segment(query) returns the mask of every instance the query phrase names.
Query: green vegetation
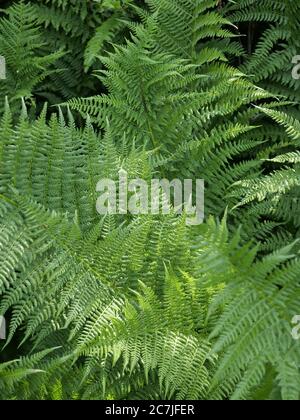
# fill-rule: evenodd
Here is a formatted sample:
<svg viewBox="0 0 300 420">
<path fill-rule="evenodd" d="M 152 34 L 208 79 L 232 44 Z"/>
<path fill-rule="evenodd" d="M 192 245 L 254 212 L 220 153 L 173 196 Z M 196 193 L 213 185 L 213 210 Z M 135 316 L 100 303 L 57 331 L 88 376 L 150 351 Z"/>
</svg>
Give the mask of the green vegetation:
<svg viewBox="0 0 300 420">
<path fill-rule="evenodd" d="M 292 334 L 292 318 L 300 313 L 300 78 L 293 77 L 294 57 L 300 54 L 300 3 L 290 0 L 241 0 L 237 2 L 213 0 L 20 0 L 6 1 L 0 17 L 0 54 L 6 60 L 6 77 L 0 83 L 0 313 L 7 321 L 7 339 L 0 341 L 0 399 L 98 399 L 300 400 L 300 344 Z M 118 178 L 119 169 L 126 170 L 130 179 L 141 178 L 150 183 L 152 178 L 205 179 L 205 221 L 199 226 L 187 226 L 185 213 L 178 215 L 175 208 L 170 214 L 100 215 L 96 209 L 98 180 Z"/>
</svg>

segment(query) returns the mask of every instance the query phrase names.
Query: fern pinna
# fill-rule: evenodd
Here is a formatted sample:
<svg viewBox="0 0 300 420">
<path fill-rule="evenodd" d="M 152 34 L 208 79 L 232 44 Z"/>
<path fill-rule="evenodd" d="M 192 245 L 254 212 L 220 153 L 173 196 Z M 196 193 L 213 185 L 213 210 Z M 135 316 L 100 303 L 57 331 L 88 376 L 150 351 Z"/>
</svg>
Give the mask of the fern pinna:
<svg viewBox="0 0 300 420">
<path fill-rule="evenodd" d="M 191 0 L 102 1 L 35 0 L 9 2 L 0 21 L 0 53 L 6 60 L 7 79 L 0 81 L 0 317 L 6 317 L 6 339 L 0 342 L 0 399 L 105 400 L 161 399 L 222 400 L 300 400 L 300 349 L 292 322 L 300 312 L 299 293 L 300 262 L 299 257 L 299 150 L 300 124 L 297 114 L 297 80 L 289 78 L 290 54 L 296 55 L 298 42 L 295 2 Z M 205 223 L 187 227 L 186 216 L 171 208 L 170 214 L 99 215 L 96 208 L 98 180 L 116 180 L 121 169 L 132 179 L 141 178 L 150 183 L 153 178 L 205 179 Z"/>
</svg>

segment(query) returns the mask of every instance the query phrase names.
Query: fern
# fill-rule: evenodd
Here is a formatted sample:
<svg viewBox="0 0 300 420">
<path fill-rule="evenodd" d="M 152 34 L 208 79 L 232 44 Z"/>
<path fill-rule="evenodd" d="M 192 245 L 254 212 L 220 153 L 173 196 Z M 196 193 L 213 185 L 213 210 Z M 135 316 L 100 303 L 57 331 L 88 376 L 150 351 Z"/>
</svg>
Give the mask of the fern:
<svg viewBox="0 0 300 420">
<path fill-rule="evenodd" d="M 104 43 L 108 45 L 110 41 L 117 39 L 118 34 L 125 26 L 118 20 L 126 17 L 128 13 L 127 2 L 120 4 L 111 1 L 103 2 L 80 0 L 69 0 L 59 1 L 53 0 L 37 1 L 31 1 L 32 12 L 36 17 L 38 23 L 44 28 L 43 35 L 48 50 L 53 50 L 58 46 L 64 50 L 65 54 L 57 63 L 58 72 L 50 75 L 44 86 L 44 92 L 51 103 L 57 103 L 63 100 L 71 98 L 96 89 L 100 85 L 90 77 L 93 64 Z"/>
<path fill-rule="evenodd" d="M 112 133 L 117 138 L 119 132 L 125 132 L 127 137 L 153 150 L 153 164 L 164 174 L 167 165 L 169 176 L 180 177 L 183 173 L 186 178 L 197 176 L 206 180 L 206 213 L 221 216 L 228 205 L 235 209 L 243 192 L 238 186 L 243 178 L 250 178 L 245 188 L 251 183 L 260 191 L 260 176 L 264 166 L 262 157 L 266 158 L 288 145 L 285 132 L 282 128 L 263 121 L 260 108 L 253 107 L 253 102 L 257 101 L 270 111 L 286 104 L 271 102 L 272 96 L 254 85 L 232 67 L 223 64 L 219 56 L 215 56 L 213 62 L 207 57 L 204 62 L 195 58 L 201 48 L 201 42 L 195 34 L 195 44 L 190 46 L 192 54 L 188 55 L 169 43 L 177 37 L 169 35 L 175 31 L 182 34 L 182 27 L 191 28 L 201 9 L 207 23 L 211 20 L 221 28 L 225 21 L 215 18 L 215 12 L 209 17 L 205 14 L 207 7 L 200 2 L 196 9 L 190 4 L 191 10 L 189 14 L 179 6 L 175 8 L 178 27 L 166 29 L 161 19 L 167 20 L 154 1 L 150 3 L 151 14 L 138 10 L 145 23 L 132 27 L 133 35 L 127 46 L 115 47 L 115 51 L 101 59 L 108 69 L 98 75 L 108 90 L 109 94 L 80 99 L 72 99 L 68 104 L 83 115 L 88 114 L 101 129 L 105 128 L 106 120 L 110 120 Z M 246 219 L 248 225 L 244 235 L 246 241 L 254 237 L 263 243 L 263 247 L 268 251 L 282 246 L 292 239 L 290 233 L 278 228 L 272 241 L 258 218 L 268 215 L 264 208 L 264 213 L 238 214 L 236 223 Z M 164 2 L 163 6 L 170 14 L 174 2 Z M 196 28 L 207 28 L 200 18 Z M 288 208 L 282 209 L 281 204 L 272 203 L 287 214 Z M 271 221 L 280 225 L 281 217 Z M 292 173 L 287 172 L 282 177 L 290 177 Z M 276 146 L 273 140 L 275 135 L 278 139 Z M 232 194 L 232 184 L 236 190 Z M 268 130 L 261 126 L 267 124 Z M 177 39 L 176 46 L 181 46 Z M 228 201 L 224 202 L 224 195 Z"/>
<path fill-rule="evenodd" d="M 291 252 L 292 246 L 289 246 L 257 263 L 237 281 L 231 283 L 230 294 L 226 293 L 220 302 L 227 302 L 226 308 L 211 336 L 218 338 L 213 350 L 217 352 L 224 351 L 218 370 L 212 383 L 211 391 L 217 398 L 229 394 L 232 399 L 248 399 L 272 371 L 273 387 L 280 389 L 282 399 L 299 399 L 299 387 L 298 374 L 291 376 L 291 368 L 294 372 L 299 372 L 299 347 L 291 336 L 290 321 L 293 316 L 294 311 L 299 311 L 298 297 L 299 258 L 291 260 L 292 256 Z M 289 261 L 285 265 L 283 261 Z"/>
<path fill-rule="evenodd" d="M 241 69 L 251 76 L 255 82 L 272 91 L 278 95 L 283 95 L 299 103 L 299 81 L 292 78 L 293 61 L 293 57 L 299 54 L 299 22 L 298 18 L 299 10 L 299 4 L 291 0 L 277 1 L 271 1 L 267 0 L 250 2 L 242 0 L 237 3 L 228 5 L 225 9 L 225 14 L 229 19 L 237 24 L 247 22 L 249 30 L 250 37 L 248 41 L 248 56 Z M 257 26 L 256 22 L 265 22 L 265 27 L 256 45 L 251 42 L 255 35 L 252 30 Z"/>
<path fill-rule="evenodd" d="M 0 54 L 6 57 L 8 79 L 0 81 L 0 314 L 6 318 L 7 337 L 0 349 L 0 399 L 73 400 L 122 400 L 143 399 L 166 400 L 300 400 L 300 358 L 299 345 L 292 335 L 292 321 L 299 312 L 299 234 L 300 230 L 299 205 L 300 124 L 297 115 L 297 81 L 291 79 L 291 55 L 297 55 L 298 4 L 290 1 L 242 0 L 237 3 L 212 0 L 153 0 L 139 1 L 34 0 L 9 2 L 0 21 Z M 141 178 L 150 184 L 153 178 L 205 179 L 205 220 L 201 226 L 187 226 L 187 214 L 179 214 L 170 205 L 170 214 L 99 215 L 96 209 L 98 180 L 108 178 L 117 181 L 120 170 L 126 171 L 129 179 Z"/>
<path fill-rule="evenodd" d="M 44 45 L 42 34 L 35 17 L 33 7 L 20 2 L 12 6 L 6 10 L 7 16 L 0 19 L 0 53 L 4 57 L 6 66 L 6 80 L 1 80 L 0 89 L 0 105 L 3 109 L 5 95 L 10 97 L 12 101 L 23 97 L 31 98 L 33 92 L 36 92 L 42 81 L 49 75 L 55 71 L 54 63 L 62 56 L 62 51 L 53 52 L 50 54 L 43 54 L 42 49 Z"/>
<path fill-rule="evenodd" d="M 240 209 L 241 206 L 247 207 L 246 213 L 246 217 L 251 220 L 261 218 L 273 220 L 279 225 L 284 225 L 286 232 L 281 229 L 284 241 L 290 240 L 294 237 L 298 238 L 299 232 L 299 166 L 297 148 L 300 134 L 299 127 L 299 121 L 294 119 L 283 113 L 274 110 L 262 109 L 265 114 L 272 118 L 278 123 L 285 127 L 287 135 L 292 139 L 289 149 L 286 153 L 266 159 L 268 163 L 276 165 L 276 169 L 269 174 L 258 178 L 242 180 L 235 184 L 233 195 L 242 198 L 237 205 Z"/>
</svg>

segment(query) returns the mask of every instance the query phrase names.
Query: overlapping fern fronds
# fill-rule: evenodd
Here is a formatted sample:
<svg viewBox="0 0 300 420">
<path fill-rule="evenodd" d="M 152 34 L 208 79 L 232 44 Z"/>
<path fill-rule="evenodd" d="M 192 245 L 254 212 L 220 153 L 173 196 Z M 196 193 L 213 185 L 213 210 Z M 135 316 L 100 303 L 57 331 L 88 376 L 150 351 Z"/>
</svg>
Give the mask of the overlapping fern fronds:
<svg viewBox="0 0 300 420">
<path fill-rule="evenodd" d="M 228 399 L 300 400 L 300 346 L 291 334 L 293 317 L 299 313 L 300 156 L 299 151 L 300 126 L 294 102 L 298 98 L 296 81 L 288 77 L 290 54 L 295 54 L 298 43 L 296 17 L 299 6 L 291 1 L 246 0 L 236 3 L 213 0 L 80 1 L 70 0 L 20 1 L 7 9 L 7 16 L 0 20 L 0 52 L 7 60 L 7 80 L 0 80 L 1 110 L 0 135 L 0 315 L 7 319 L 7 339 L 0 343 L 0 399 Z M 153 215 L 99 215 L 96 209 L 98 180 L 108 178 L 117 181 L 120 170 L 126 171 L 130 179 L 141 178 L 149 182 L 154 178 L 206 179 L 206 217 L 203 225 L 187 227 L 185 214 Z M 51 108 L 40 100 L 43 96 L 53 103 L 66 101 L 73 113 L 65 106 Z M 259 21 L 268 26 L 259 26 L 258 45 L 254 49 L 253 28 Z M 37 113 L 25 103 L 28 97 L 37 100 Z M 241 34 L 246 27 L 248 31 L 248 56 Z M 22 111 L 18 118 L 16 99 L 21 97 Z"/>
<path fill-rule="evenodd" d="M 300 265 L 299 258 L 293 259 L 292 245 L 268 256 L 247 269 L 242 278 L 229 283 L 228 288 L 217 298 L 223 307 L 225 301 L 227 306 L 210 338 L 218 337 L 214 347 L 214 352 L 223 353 L 219 366 L 213 381 L 211 392 L 218 398 L 230 395 L 230 399 L 246 399 L 257 398 L 266 400 L 270 399 L 299 400 L 300 396 L 299 377 L 300 363 L 298 342 L 293 339 L 291 333 L 291 321 L 295 313 L 299 313 L 299 283 Z M 267 381 L 271 381 L 272 387 L 267 385 Z"/>
<path fill-rule="evenodd" d="M 264 246 L 267 249 L 274 247 L 274 243 L 278 246 L 291 241 L 295 238 L 299 238 L 299 229 L 300 225 L 299 212 L 300 175 L 299 170 L 299 154 L 300 126 L 299 121 L 288 115 L 279 111 L 267 109 L 262 109 L 262 112 L 285 128 L 286 136 L 286 141 L 275 149 L 271 149 L 264 154 L 264 163 L 273 166 L 273 170 L 267 174 L 259 177 L 241 180 L 234 185 L 232 194 L 238 199 L 237 209 L 244 208 L 247 210 L 243 214 L 245 225 L 254 226 L 252 221 L 261 220 L 268 220 L 274 222 L 273 229 L 276 229 L 273 238 L 266 242 Z"/>
<path fill-rule="evenodd" d="M 224 15 L 231 21 L 241 26 L 241 33 L 248 32 L 247 58 L 241 69 L 247 74 L 257 83 L 270 90 L 278 95 L 282 95 L 294 101 L 299 102 L 299 90 L 300 86 L 299 81 L 292 77 L 292 71 L 295 64 L 293 58 L 299 55 L 300 44 L 299 37 L 299 16 L 300 8 L 299 3 L 292 0 L 268 1 L 270 0 L 256 0 L 252 1 L 244 0 L 237 2 L 229 2 L 224 11 Z M 264 25 L 260 25 L 263 21 Z"/>
<path fill-rule="evenodd" d="M 148 386 L 157 390 L 156 398 L 252 398 L 267 373 L 272 373 L 274 382 L 283 398 L 298 399 L 297 379 L 288 376 L 291 365 L 298 369 L 298 348 L 290 335 L 289 324 L 291 315 L 298 310 L 298 291 L 299 261 L 293 258 L 290 247 L 253 264 L 256 252 L 251 246 L 239 246 L 239 234 L 230 241 L 225 222 L 217 226 L 211 219 L 207 226 L 203 226 L 194 240 L 190 239 L 191 252 L 189 259 L 170 261 L 166 256 L 154 254 L 155 250 L 122 254 L 121 262 L 114 258 L 114 271 L 122 261 L 124 265 L 114 281 L 109 267 L 99 257 L 102 253 L 97 251 L 105 247 L 110 255 L 117 255 L 116 247 L 123 247 L 113 231 L 105 238 L 92 241 L 81 236 L 78 226 L 56 215 L 45 212 L 42 208 L 17 195 L 12 203 L 2 204 L 2 230 L 6 239 L 10 244 L 11 256 L 2 261 L 2 272 L 16 272 L 10 283 L 4 282 L 1 313 L 5 313 L 9 306 L 13 308 L 9 329 L 8 343 L 13 337 L 15 332 L 21 328 L 24 341 L 34 341 L 33 351 L 42 351 L 64 342 L 68 338 L 69 344 L 38 366 L 44 371 L 22 381 L 13 392 L 28 392 L 27 397 L 33 395 L 50 398 L 59 383 L 60 398 L 108 398 L 141 398 L 149 395 Z M 122 237 L 140 229 L 144 222 L 140 220 L 124 231 Z M 160 238 L 160 249 L 165 240 L 169 247 L 170 233 Z M 161 271 L 156 274 L 155 268 L 161 259 Z M 19 233 L 18 242 L 13 241 L 16 229 Z M 15 225 L 11 226 L 11 214 L 15 214 Z M 136 276 L 140 283 L 131 283 Z M 161 286 L 156 288 L 155 277 Z"/>
<path fill-rule="evenodd" d="M 63 48 L 66 53 L 58 62 L 57 67 L 62 71 L 51 75 L 44 86 L 49 101 L 54 103 L 90 92 L 100 87 L 96 79 L 91 77 L 91 71 L 94 63 L 104 48 L 109 48 L 110 42 L 117 40 L 125 25 L 122 20 L 126 19 L 129 12 L 127 2 L 109 1 L 67 0 L 63 1 L 49 0 L 44 2 L 32 0 L 32 7 L 38 23 L 44 27 L 44 36 L 49 50 L 58 47 Z"/>
<path fill-rule="evenodd" d="M 184 54 L 185 40 L 182 45 L 164 24 L 168 19 L 173 2 L 165 1 L 161 10 L 155 2 L 149 2 L 151 14 L 139 10 L 144 23 L 133 27 L 132 41 L 128 41 L 126 46 L 115 47 L 115 51 L 102 59 L 108 70 L 101 71 L 100 79 L 107 86 L 108 94 L 79 99 L 73 99 L 68 103 L 72 108 L 90 116 L 93 122 L 104 129 L 106 120 L 110 119 L 112 131 L 116 137 L 120 132 L 125 132 L 128 138 L 155 150 L 152 163 L 165 175 L 167 166 L 168 176 L 181 176 L 202 178 L 206 180 L 206 213 L 221 216 L 228 205 L 233 208 L 238 204 L 241 190 L 237 188 L 236 195 L 232 193 L 232 185 L 247 177 L 259 190 L 260 177 L 266 166 L 263 160 L 288 146 L 285 129 L 262 118 L 261 106 L 272 111 L 288 104 L 277 102 L 273 96 L 249 82 L 244 74 L 224 63 L 218 54 L 213 59 L 195 60 L 196 55 L 202 52 L 200 35 L 195 35 L 195 42 L 190 47 L 191 55 Z M 268 251 L 276 249 L 291 240 L 291 231 L 280 228 L 282 217 L 263 220 L 255 214 L 247 215 L 237 214 L 237 220 L 247 220 L 248 225 L 244 236 L 246 240 L 253 237 L 264 243 L 263 247 Z M 197 7 L 188 2 L 191 11 L 184 11 L 179 2 L 174 12 L 177 24 L 173 30 L 181 34 L 184 29 L 195 27 L 195 31 L 205 31 L 205 39 L 210 35 L 205 22 L 212 22 L 220 28 L 227 24 L 224 20 L 211 17 L 210 4 L 204 5 L 200 1 Z M 280 203 L 273 203 L 277 208 L 281 208 Z M 253 106 L 253 102 L 259 103 L 260 107 Z M 200 9 L 206 18 L 202 20 Z M 275 235 L 269 235 L 273 227 Z"/>
<path fill-rule="evenodd" d="M 45 45 L 41 30 L 37 24 L 37 20 L 32 6 L 21 2 L 13 5 L 7 10 L 7 16 L 0 18 L 0 54 L 5 60 L 5 80 L 1 80 L 0 87 L 0 106 L 2 111 L 3 109 L 5 96 L 9 95 L 11 101 L 25 97 L 30 98 L 33 91 L 41 87 L 41 83 L 45 78 L 56 70 L 54 64 L 62 55 L 62 50 L 57 49 L 49 53 L 42 52 Z"/>
</svg>

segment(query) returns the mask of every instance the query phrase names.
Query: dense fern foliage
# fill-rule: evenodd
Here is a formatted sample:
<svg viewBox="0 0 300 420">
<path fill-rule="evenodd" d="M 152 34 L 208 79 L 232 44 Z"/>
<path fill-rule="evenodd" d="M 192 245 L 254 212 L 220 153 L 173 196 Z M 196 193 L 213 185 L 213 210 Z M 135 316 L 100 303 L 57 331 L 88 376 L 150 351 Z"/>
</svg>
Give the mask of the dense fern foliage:
<svg viewBox="0 0 300 420">
<path fill-rule="evenodd" d="M 299 53 L 299 5 L 294 0 L 285 0 L 275 1 L 263 0 L 259 1 L 253 0 L 239 0 L 239 2 L 228 4 L 224 10 L 225 15 L 234 23 L 242 26 L 247 33 L 248 37 L 247 42 L 242 42 L 247 54 L 241 69 L 250 76 L 252 80 L 278 95 L 283 95 L 286 97 L 299 102 L 299 82 L 295 79 L 290 77 L 293 67 L 296 63 L 294 59 Z"/>
<path fill-rule="evenodd" d="M 6 338 L 0 341 L 0 399 L 107 400 L 163 399 L 213 400 L 300 400 L 300 344 L 293 330 L 295 316 L 300 315 L 300 134 L 299 105 L 300 77 L 295 77 L 296 55 L 300 55 L 299 6 L 295 1 L 138 0 L 56 0 L 22 1 L 6 2 L 0 18 L 0 104 L 0 320 L 6 319 Z M 143 212 L 100 215 L 96 208 L 100 180 L 118 181 L 124 170 L 130 180 L 143 179 L 149 187 L 154 179 L 205 180 L 205 222 L 190 227 L 187 213 L 169 205 L 168 214 Z"/>
</svg>

